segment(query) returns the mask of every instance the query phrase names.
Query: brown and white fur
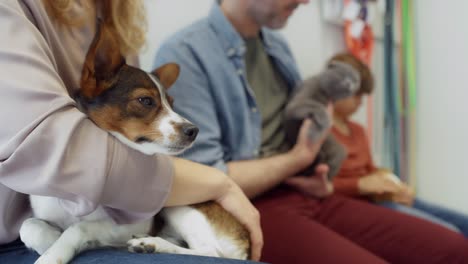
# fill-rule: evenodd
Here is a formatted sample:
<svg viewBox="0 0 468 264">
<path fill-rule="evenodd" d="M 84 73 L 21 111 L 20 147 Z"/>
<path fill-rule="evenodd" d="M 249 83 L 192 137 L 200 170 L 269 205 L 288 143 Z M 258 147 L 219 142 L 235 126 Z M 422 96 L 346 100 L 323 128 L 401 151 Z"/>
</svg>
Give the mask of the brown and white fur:
<svg viewBox="0 0 468 264">
<path fill-rule="evenodd" d="M 92 214 L 82 217 L 75 217 L 64 210 L 59 199 L 52 197 L 30 196 L 34 217 L 25 220 L 20 230 L 20 237 L 26 246 L 38 252 L 41 256 L 36 262 L 40 264 L 67 263 L 82 251 L 103 247 L 127 247 L 130 251 L 140 253 L 169 253 L 214 256 L 242 259 L 249 259 L 250 251 L 249 235 L 245 228 L 216 203 L 212 202 L 197 205 L 166 208 L 152 219 L 131 225 L 116 225 L 102 207 L 98 207 Z M 149 155 L 157 153 L 170 154 L 177 154 L 190 147 L 199 131 L 195 126 L 172 110 L 171 99 L 164 91 L 174 83 L 180 71 L 177 64 L 167 64 L 150 73 L 127 65 L 120 52 L 112 31 L 101 23 L 88 52 L 82 73 L 81 88 L 75 99 L 80 109 L 101 128 L 106 130 L 128 146 Z"/>
</svg>

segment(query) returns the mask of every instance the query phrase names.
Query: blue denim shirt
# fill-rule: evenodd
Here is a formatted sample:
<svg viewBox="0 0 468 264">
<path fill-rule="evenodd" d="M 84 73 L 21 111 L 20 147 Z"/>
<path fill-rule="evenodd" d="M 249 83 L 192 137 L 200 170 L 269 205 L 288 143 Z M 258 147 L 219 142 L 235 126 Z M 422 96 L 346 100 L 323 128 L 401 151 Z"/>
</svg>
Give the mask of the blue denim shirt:
<svg viewBox="0 0 468 264">
<path fill-rule="evenodd" d="M 257 109 L 255 97 L 247 81 L 245 74 L 244 54 L 246 50 L 244 40 L 224 15 L 219 5 L 215 3 L 212 8 L 207 18 L 200 20 L 173 36 L 163 44 L 156 56 L 154 67 L 170 62 L 177 62 L 182 68 L 178 79 L 168 92 L 174 99 L 174 110 L 185 117 L 199 127 L 200 132 L 192 148 L 185 152 L 182 157 L 227 171 L 226 162 L 232 161 L 253 159 L 257 157 L 261 142 L 261 135 L 262 123 L 261 114 Z M 300 76 L 292 54 L 284 39 L 278 34 L 267 29 L 262 29 L 262 35 L 266 51 L 286 81 L 290 90 L 297 86 Z"/>
</svg>

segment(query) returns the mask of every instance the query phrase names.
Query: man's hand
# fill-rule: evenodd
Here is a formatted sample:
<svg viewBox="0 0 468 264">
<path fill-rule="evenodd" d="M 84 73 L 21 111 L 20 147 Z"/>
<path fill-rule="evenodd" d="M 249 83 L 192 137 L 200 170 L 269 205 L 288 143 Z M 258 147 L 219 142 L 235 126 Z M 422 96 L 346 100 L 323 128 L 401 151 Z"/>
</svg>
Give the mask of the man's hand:
<svg viewBox="0 0 468 264">
<path fill-rule="evenodd" d="M 292 187 L 305 194 L 314 198 L 325 198 L 333 193 L 333 187 L 332 183 L 328 179 L 328 173 L 329 169 L 327 165 L 321 164 L 316 167 L 314 175 L 308 176 L 293 176 L 286 179 L 284 183 Z"/>
<path fill-rule="evenodd" d="M 305 119 L 303 122 L 297 137 L 296 143 L 293 147 L 289 152 L 289 153 L 294 159 L 298 160 L 298 165 L 303 169 L 312 164 L 316 157 L 325 139 L 329 132 L 330 127 L 325 130 L 319 140 L 315 142 L 312 142 L 309 137 L 309 132 L 311 128 L 312 130 L 313 122 L 309 119 Z M 327 107 L 327 113 L 330 121 L 333 113 L 333 108 L 330 103 Z"/>
</svg>

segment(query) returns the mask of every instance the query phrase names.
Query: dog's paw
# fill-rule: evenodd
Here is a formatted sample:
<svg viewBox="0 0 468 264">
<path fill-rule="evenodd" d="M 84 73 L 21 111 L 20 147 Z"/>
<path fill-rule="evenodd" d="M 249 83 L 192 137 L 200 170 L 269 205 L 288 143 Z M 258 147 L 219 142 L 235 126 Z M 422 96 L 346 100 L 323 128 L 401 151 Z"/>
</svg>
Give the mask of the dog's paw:
<svg viewBox="0 0 468 264">
<path fill-rule="evenodd" d="M 61 234 L 60 230 L 39 219 L 33 218 L 29 218 L 24 221 L 19 231 L 21 240 L 25 245 L 26 247 L 34 250 L 40 255 L 44 254 L 60 236 Z"/>
<path fill-rule="evenodd" d="M 44 254 L 39 259 L 38 258 L 34 264 L 67 264 L 60 258 L 54 258 L 46 254 Z"/>
<path fill-rule="evenodd" d="M 127 242 L 129 252 L 140 253 L 157 253 L 158 245 L 159 244 L 161 244 L 161 238 L 157 237 L 144 237 L 140 238 L 136 238 L 132 239 Z"/>
<path fill-rule="evenodd" d="M 42 255 L 39 258 L 35 263 L 36 264 L 66 264 L 70 262 L 76 254 L 76 249 L 71 247 L 65 246 L 62 244 L 56 245 L 58 244 L 55 244 L 50 248 Z"/>
</svg>

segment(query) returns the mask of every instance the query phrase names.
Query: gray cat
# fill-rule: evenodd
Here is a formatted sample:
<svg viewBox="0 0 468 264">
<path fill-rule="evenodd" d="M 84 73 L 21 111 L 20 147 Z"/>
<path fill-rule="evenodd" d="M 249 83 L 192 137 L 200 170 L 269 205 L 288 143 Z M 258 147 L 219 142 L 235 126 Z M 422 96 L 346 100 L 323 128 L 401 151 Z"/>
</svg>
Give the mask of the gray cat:
<svg viewBox="0 0 468 264">
<path fill-rule="evenodd" d="M 286 132 L 287 141 L 292 146 L 295 144 L 301 125 L 304 119 L 309 118 L 312 120 L 312 125 L 308 134 L 312 142 L 316 142 L 322 135 L 332 124 L 326 110 L 328 103 L 354 95 L 361 83 L 359 72 L 350 65 L 342 62 L 331 62 L 323 72 L 306 80 L 300 85 L 285 109 L 284 123 Z M 313 164 L 301 174 L 307 175 L 311 175 L 318 164 L 327 164 L 330 168 L 328 177 L 330 179 L 337 174 L 347 154 L 343 146 L 335 139 L 333 135 L 329 134 L 326 138 Z"/>
</svg>

